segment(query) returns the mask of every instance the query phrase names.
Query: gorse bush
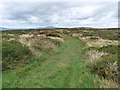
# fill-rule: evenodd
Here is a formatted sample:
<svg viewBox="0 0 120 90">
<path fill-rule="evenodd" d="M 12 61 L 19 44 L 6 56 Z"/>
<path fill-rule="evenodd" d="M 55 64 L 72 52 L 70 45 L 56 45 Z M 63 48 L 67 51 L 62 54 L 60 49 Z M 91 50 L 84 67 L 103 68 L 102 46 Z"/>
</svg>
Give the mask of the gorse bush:
<svg viewBox="0 0 120 90">
<path fill-rule="evenodd" d="M 2 67 L 3 71 L 6 70 L 14 68 L 18 66 L 22 66 L 20 65 L 21 63 L 19 62 L 24 62 L 21 64 L 28 62 L 27 59 L 28 61 L 27 57 L 28 58 L 32 55 L 31 52 L 30 52 L 28 47 L 24 46 L 20 43 L 16 41 L 10 41 L 12 42 L 4 41 L 2 43 L 2 57 L 3 69 Z"/>
</svg>

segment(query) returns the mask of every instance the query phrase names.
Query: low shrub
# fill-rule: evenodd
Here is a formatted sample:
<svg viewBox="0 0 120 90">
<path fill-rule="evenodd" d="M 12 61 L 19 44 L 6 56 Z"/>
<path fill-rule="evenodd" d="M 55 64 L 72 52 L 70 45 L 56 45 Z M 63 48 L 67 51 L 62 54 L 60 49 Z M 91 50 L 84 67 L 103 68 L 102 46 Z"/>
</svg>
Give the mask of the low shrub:
<svg viewBox="0 0 120 90">
<path fill-rule="evenodd" d="M 101 59 L 90 66 L 91 68 L 91 72 L 96 74 L 103 78 L 107 79 L 108 80 L 112 80 L 118 83 L 118 46 L 116 45 L 106 45 L 108 46 L 99 47 L 101 48 L 97 47 L 91 47 L 87 49 L 88 51 L 95 50 L 96 50 L 100 52 L 104 52 L 108 53 L 108 54 L 100 58 Z"/>
<path fill-rule="evenodd" d="M 23 64 L 28 62 L 28 59 L 26 58 L 30 58 L 31 54 L 32 55 L 28 47 L 24 46 L 20 43 L 16 41 L 12 40 L 14 41 L 9 42 L 7 41 L 3 41 L 2 44 L 2 67 L 3 65 L 2 70 L 4 71 L 10 69 L 12 69 L 19 66 L 23 65 Z"/>
<path fill-rule="evenodd" d="M 101 77 L 105 78 L 106 79 L 111 80 L 112 79 L 114 81 L 118 82 L 118 65 L 117 61 L 118 59 L 116 55 L 108 55 L 107 57 L 103 57 L 101 61 L 97 62 L 95 62 L 97 63 L 93 65 L 92 68 L 91 72 L 94 73 L 95 73 Z"/>
<path fill-rule="evenodd" d="M 103 51 L 111 54 L 118 54 L 118 45 L 106 45 L 108 46 L 104 46 L 98 49 L 99 51 Z"/>
<path fill-rule="evenodd" d="M 50 33 L 45 36 L 57 37 L 61 37 L 61 35 L 56 33 Z"/>
<path fill-rule="evenodd" d="M 110 54 L 118 54 L 118 47 L 120 46 L 116 45 L 106 45 L 108 46 L 98 47 L 90 47 L 85 49 L 89 51 L 92 50 L 96 50 L 102 52 L 100 51 L 106 52 Z"/>
</svg>

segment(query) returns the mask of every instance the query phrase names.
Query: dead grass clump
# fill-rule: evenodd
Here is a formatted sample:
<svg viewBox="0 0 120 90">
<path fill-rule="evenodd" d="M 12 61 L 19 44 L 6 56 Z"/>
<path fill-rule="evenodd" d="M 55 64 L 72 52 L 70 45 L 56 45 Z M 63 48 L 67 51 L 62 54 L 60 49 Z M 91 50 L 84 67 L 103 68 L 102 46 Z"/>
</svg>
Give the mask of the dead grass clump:
<svg viewBox="0 0 120 90">
<path fill-rule="evenodd" d="M 18 37 L 22 38 L 28 38 L 33 37 L 33 34 L 23 34 Z"/>
<path fill-rule="evenodd" d="M 62 42 L 64 42 L 64 39 L 63 38 L 55 37 L 46 37 L 55 41 Z"/>
<path fill-rule="evenodd" d="M 92 32 L 88 30 L 87 32 L 87 30 L 83 30 L 83 31 L 77 33 L 75 32 L 70 32 L 70 35 L 74 37 L 78 38 L 86 42 L 88 47 L 101 47 L 109 45 L 118 45 L 118 40 L 114 39 L 116 40 L 112 39 L 114 40 L 105 39 L 104 37 L 104 40 L 101 36 L 100 38 L 99 35 L 94 34 L 96 35 L 92 35 L 96 32 Z M 100 30 L 99 32 L 101 32 Z"/>
<path fill-rule="evenodd" d="M 101 47 L 109 45 L 118 45 L 118 41 L 114 40 L 108 40 L 102 39 L 99 37 L 93 37 L 95 38 L 97 39 L 91 39 L 92 37 L 79 37 L 80 39 L 85 41 L 87 43 L 88 47 Z"/>
<path fill-rule="evenodd" d="M 14 36 L 14 34 L 7 34 L 10 36 Z"/>
<path fill-rule="evenodd" d="M 118 65 L 117 61 L 115 62 L 107 62 L 107 64 L 104 63 L 100 64 L 100 62 L 98 66 L 97 63 L 94 67 L 94 69 L 97 75 L 98 75 L 104 78 L 104 79 L 111 80 L 112 80 L 118 83 Z"/>
<path fill-rule="evenodd" d="M 50 40 L 46 38 L 42 37 L 38 37 L 31 40 L 31 45 L 37 49 L 45 51 L 49 51 L 57 48 L 57 46 Z"/>
<path fill-rule="evenodd" d="M 11 41 L 16 39 L 15 38 L 11 38 L 7 41 Z"/>
<path fill-rule="evenodd" d="M 119 86 L 117 83 L 112 80 L 107 80 L 103 78 L 101 82 L 102 82 L 103 86 L 102 84 L 101 88 L 118 88 Z"/>
<path fill-rule="evenodd" d="M 108 80 L 112 80 L 117 83 L 119 83 L 118 76 L 118 59 L 116 54 L 114 55 L 115 54 L 111 54 L 109 55 L 108 55 L 104 57 L 102 57 L 99 61 L 99 62 L 94 63 L 96 64 L 91 65 L 91 72 L 96 74 L 101 77 Z"/>
<path fill-rule="evenodd" d="M 104 52 L 100 52 L 96 50 L 91 50 L 87 52 L 87 54 L 89 62 L 93 63 L 99 61 L 101 57 L 102 57 L 108 54 Z"/>
</svg>

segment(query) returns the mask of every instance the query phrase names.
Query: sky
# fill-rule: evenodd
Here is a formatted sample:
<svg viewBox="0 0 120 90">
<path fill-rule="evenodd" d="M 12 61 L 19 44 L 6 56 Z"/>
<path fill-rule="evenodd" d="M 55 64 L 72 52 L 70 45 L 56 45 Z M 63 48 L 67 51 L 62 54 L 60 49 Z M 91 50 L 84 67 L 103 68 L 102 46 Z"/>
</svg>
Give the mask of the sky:
<svg viewBox="0 0 120 90">
<path fill-rule="evenodd" d="M 63 2 L 59 2 L 55 1 L 49 2 L 45 0 L 46 1 L 37 1 L 35 0 L 34 2 L 22 0 L 18 2 L 18 1 L 13 0 L 12 2 L 5 0 L 0 2 L 0 10 L 2 13 L 1 12 L 0 23 L 0 27 L 15 28 L 35 28 L 51 26 L 58 27 L 85 27 L 104 28 L 117 28 L 118 26 L 118 4 L 117 0 L 113 1 L 110 2 L 110 0 L 105 2 L 98 0 L 98 2 L 96 2 L 93 0 L 94 2 L 86 2 L 86 0 L 83 1 L 83 0 L 76 2 L 69 1 Z"/>
</svg>

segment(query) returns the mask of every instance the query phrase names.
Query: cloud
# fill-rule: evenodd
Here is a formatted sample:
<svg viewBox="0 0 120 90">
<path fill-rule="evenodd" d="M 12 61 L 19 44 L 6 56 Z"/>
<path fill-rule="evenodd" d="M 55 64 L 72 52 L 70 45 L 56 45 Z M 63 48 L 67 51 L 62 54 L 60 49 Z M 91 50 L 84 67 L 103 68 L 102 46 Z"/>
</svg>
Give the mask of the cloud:
<svg viewBox="0 0 120 90">
<path fill-rule="evenodd" d="M 118 2 L 120 0 L 12 0 L 12 2 L 114 2 Z M 1 0 L 1 2 L 11 2 L 10 0 Z"/>
<path fill-rule="evenodd" d="M 107 3 L 100 2 L 82 3 L 84 2 L 75 3 L 77 2 L 73 3 L 65 2 L 67 3 L 59 2 L 33 2 L 35 3 L 27 2 L 16 2 L 12 3 L 10 2 L 7 2 L 0 4 L 0 10 L 2 10 L 2 17 L 0 17 L 0 26 L 7 27 L 17 28 L 18 26 L 19 28 L 26 27 L 35 27 L 48 26 L 67 27 L 85 27 L 83 26 L 92 27 L 118 27 L 117 24 L 118 23 L 117 20 L 118 19 L 117 12 L 118 12 L 117 8 L 117 3 L 111 3 L 105 2 Z"/>
</svg>

